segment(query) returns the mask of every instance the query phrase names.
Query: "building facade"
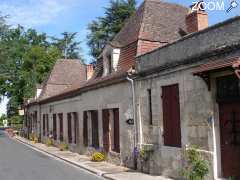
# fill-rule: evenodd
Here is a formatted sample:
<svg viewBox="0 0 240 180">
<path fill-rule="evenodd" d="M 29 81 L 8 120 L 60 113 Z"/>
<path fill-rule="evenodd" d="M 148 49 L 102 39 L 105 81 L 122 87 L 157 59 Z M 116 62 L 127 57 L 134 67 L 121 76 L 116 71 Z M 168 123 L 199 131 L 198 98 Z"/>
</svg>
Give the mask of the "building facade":
<svg viewBox="0 0 240 180">
<path fill-rule="evenodd" d="M 96 64 L 95 70 L 91 65 L 85 65 L 76 60 L 61 60 L 57 62 L 48 78 L 38 90 L 37 96 L 25 104 L 25 127 L 27 134 L 35 133 L 43 143 L 50 137 L 54 140 L 54 144 L 67 143 L 71 151 L 86 155 L 91 148 L 103 150 L 108 157 L 109 162 L 137 169 L 146 173 L 157 175 L 161 174 L 170 177 L 179 178 L 181 169 L 185 163 L 183 151 L 190 146 L 197 146 L 199 150 L 209 162 L 210 172 L 207 179 L 235 177 L 239 179 L 239 135 L 237 130 L 240 126 L 239 119 L 239 81 L 235 73 L 238 69 L 240 38 L 240 18 L 238 17 L 210 27 L 207 22 L 207 14 L 202 11 L 191 11 L 187 8 L 177 5 L 154 0 L 146 0 L 130 18 L 122 29 L 104 49 Z M 138 151 L 142 149 L 147 153 L 145 159 L 140 159 Z"/>
</svg>

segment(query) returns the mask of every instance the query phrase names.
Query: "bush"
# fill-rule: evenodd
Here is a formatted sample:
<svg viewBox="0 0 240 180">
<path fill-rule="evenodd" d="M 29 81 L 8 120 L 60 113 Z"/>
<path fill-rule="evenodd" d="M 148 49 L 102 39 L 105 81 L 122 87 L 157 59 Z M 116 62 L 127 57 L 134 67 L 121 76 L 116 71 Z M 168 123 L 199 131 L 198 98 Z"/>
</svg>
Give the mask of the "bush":
<svg viewBox="0 0 240 180">
<path fill-rule="evenodd" d="M 62 151 L 64 151 L 68 150 L 68 145 L 64 143 L 61 143 L 59 146 L 59 150 Z"/>
<path fill-rule="evenodd" d="M 53 140 L 50 138 L 48 138 L 46 142 L 46 144 L 48 147 L 53 146 Z"/>
<path fill-rule="evenodd" d="M 187 164 L 186 165 L 183 169 L 182 172 L 182 174 L 185 180 L 203 180 L 206 175 L 207 175 L 209 171 L 208 162 L 205 160 L 203 158 L 200 153 L 196 150 L 197 149 L 192 147 L 192 148 L 187 149 L 185 154 L 186 154 L 185 156 Z"/>
<path fill-rule="evenodd" d="M 104 161 L 105 159 L 105 155 L 103 153 L 99 152 L 94 152 L 91 157 L 91 161 L 98 162 Z"/>
</svg>

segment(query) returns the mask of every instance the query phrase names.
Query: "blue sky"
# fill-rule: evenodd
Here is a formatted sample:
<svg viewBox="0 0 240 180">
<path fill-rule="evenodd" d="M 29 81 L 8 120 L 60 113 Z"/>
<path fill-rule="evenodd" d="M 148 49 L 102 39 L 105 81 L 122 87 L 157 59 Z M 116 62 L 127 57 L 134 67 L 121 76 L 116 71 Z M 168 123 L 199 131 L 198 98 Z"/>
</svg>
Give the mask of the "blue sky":
<svg viewBox="0 0 240 180">
<path fill-rule="evenodd" d="M 87 27 L 88 23 L 89 23 L 97 17 L 103 15 L 104 11 L 103 7 L 107 7 L 109 0 L 43 0 L 1 0 L 0 7 L 0 11 L 4 14 L 9 16 L 8 23 L 12 25 L 20 24 L 26 27 L 30 28 L 34 28 L 41 32 L 45 32 L 50 35 L 59 36 L 61 32 L 67 31 L 70 32 L 78 32 L 78 38 L 82 43 L 82 53 L 86 59 L 90 59 L 89 55 L 89 50 L 86 44 Z M 239 4 L 239 7 L 233 9 L 230 13 L 226 13 L 226 11 L 220 11 L 216 10 L 208 11 L 209 15 L 209 24 L 212 25 L 218 22 L 220 22 L 236 15 L 240 15 L 240 0 L 237 0 Z M 193 2 L 198 0 L 167 0 L 165 1 L 181 4 L 186 6 L 190 6 Z M 224 2 L 225 9 L 229 8 L 230 0 L 205 0 L 206 3 L 212 2 L 216 4 L 217 2 L 220 3 Z M 6 101 L 0 105 L 0 114 L 5 111 Z M 137 0 L 139 5 L 143 0 Z"/>
</svg>

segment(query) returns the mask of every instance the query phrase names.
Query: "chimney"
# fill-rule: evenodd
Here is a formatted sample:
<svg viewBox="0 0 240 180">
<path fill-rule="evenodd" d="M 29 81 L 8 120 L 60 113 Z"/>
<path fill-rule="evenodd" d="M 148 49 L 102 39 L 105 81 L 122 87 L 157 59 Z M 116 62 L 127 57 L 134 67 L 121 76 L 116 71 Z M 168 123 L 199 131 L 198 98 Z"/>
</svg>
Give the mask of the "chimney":
<svg viewBox="0 0 240 180">
<path fill-rule="evenodd" d="M 43 88 L 43 84 L 37 84 L 36 87 L 36 92 L 35 99 L 38 99 L 42 92 Z"/>
<path fill-rule="evenodd" d="M 87 65 L 86 66 L 87 71 L 86 69 L 87 72 L 87 80 L 91 79 L 94 73 L 94 66 L 91 64 Z"/>
<path fill-rule="evenodd" d="M 186 21 L 187 31 L 189 33 L 193 33 L 199 31 L 208 27 L 208 15 L 205 11 L 203 5 L 203 1 L 201 1 L 197 3 L 199 4 L 194 5 L 191 7 L 191 11 L 189 13 L 186 17 Z"/>
</svg>

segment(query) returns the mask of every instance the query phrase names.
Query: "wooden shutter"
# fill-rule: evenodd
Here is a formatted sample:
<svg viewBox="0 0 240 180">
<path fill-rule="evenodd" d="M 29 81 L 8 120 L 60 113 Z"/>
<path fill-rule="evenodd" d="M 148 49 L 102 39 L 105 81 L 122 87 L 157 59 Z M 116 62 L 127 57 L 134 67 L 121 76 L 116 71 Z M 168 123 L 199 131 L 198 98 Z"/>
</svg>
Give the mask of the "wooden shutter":
<svg viewBox="0 0 240 180">
<path fill-rule="evenodd" d="M 53 114 L 53 136 L 54 140 L 57 140 L 57 125 L 56 118 L 56 114 Z"/>
<path fill-rule="evenodd" d="M 43 136 L 47 135 L 46 134 L 46 130 L 45 119 L 45 113 L 43 116 L 43 130 L 42 128 L 43 132 Z"/>
<path fill-rule="evenodd" d="M 88 118 L 87 111 L 84 111 L 83 118 L 83 142 L 84 146 L 86 146 L 87 148 L 88 144 Z"/>
<path fill-rule="evenodd" d="M 92 144 L 94 148 L 99 148 L 99 142 L 98 127 L 98 111 L 91 111 L 92 125 Z"/>
<path fill-rule="evenodd" d="M 109 141 L 110 137 L 109 128 L 109 110 L 103 110 L 102 114 L 103 128 L 103 147 L 106 152 L 110 151 L 109 150 Z"/>
<path fill-rule="evenodd" d="M 58 114 L 59 120 L 60 136 L 59 136 L 61 143 L 63 140 L 63 114 Z"/>
<path fill-rule="evenodd" d="M 177 84 L 175 85 L 174 85 L 162 87 L 162 95 L 163 113 L 163 117 L 164 137 L 164 145 L 168 146 L 177 147 L 181 147 L 181 133 L 180 118 L 180 114 L 179 95 L 179 91 L 178 84 Z"/>
<path fill-rule="evenodd" d="M 114 118 L 114 151 L 120 153 L 120 136 L 119 121 L 119 109 L 115 109 L 113 110 Z"/>
<path fill-rule="evenodd" d="M 74 143 L 77 144 L 78 130 L 77 132 L 78 126 L 78 115 L 75 111 L 73 114 L 74 120 Z"/>
<path fill-rule="evenodd" d="M 46 133 L 48 137 L 49 135 L 49 121 L 48 114 L 46 114 Z"/>
<path fill-rule="evenodd" d="M 72 141 L 72 126 L 71 117 L 71 113 L 69 113 L 67 114 L 68 126 L 68 143 L 70 143 L 71 145 Z"/>
</svg>

